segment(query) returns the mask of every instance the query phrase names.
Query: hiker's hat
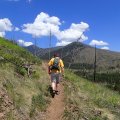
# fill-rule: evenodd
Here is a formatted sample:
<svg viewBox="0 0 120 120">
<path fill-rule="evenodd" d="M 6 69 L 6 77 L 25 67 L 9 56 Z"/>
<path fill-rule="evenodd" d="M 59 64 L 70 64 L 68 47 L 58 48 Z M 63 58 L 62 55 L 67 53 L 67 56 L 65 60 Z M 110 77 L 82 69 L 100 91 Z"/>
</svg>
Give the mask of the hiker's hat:
<svg viewBox="0 0 120 120">
<path fill-rule="evenodd" d="M 58 53 L 54 53 L 54 57 L 59 57 L 59 54 Z"/>
</svg>

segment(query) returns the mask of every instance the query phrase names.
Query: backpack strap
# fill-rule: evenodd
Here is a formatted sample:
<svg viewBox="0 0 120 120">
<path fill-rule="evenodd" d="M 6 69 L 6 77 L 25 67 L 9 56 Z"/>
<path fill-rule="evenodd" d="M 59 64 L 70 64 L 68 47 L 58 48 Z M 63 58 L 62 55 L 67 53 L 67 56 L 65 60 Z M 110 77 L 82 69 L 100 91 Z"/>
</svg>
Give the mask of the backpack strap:
<svg viewBox="0 0 120 120">
<path fill-rule="evenodd" d="M 53 61 L 53 64 L 51 66 L 51 71 L 53 69 L 60 70 L 60 65 L 59 67 L 60 59 L 59 57 L 55 57 Z"/>
</svg>

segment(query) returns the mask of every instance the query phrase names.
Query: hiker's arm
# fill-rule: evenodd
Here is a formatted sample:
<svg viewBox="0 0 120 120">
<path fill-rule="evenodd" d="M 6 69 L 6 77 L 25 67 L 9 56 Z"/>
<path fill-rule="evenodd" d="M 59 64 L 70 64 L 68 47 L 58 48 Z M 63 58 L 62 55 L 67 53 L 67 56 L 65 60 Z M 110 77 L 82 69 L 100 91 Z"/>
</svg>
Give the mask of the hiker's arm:
<svg viewBox="0 0 120 120">
<path fill-rule="evenodd" d="M 62 60 L 60 61 L 61 67 L 61 72 L 64 77 L 64 65 Z"/>
<path fill-rule="evenodd" d="M 62 67 L 61 70 L 62 75 L 64 76 L 64 67 Z"/>
<path fill-rule="evenodd" d="M 50 66 L 48 66 L 48 74 L 50 74 L 51 73 Z"/>
<path fill-rule="evenodd" d="M 52 73 L 51 72 L 50 66 L 52 65 L 52 59 L 51 59 L 48 64 L 48 74 Z"/>
</svg>

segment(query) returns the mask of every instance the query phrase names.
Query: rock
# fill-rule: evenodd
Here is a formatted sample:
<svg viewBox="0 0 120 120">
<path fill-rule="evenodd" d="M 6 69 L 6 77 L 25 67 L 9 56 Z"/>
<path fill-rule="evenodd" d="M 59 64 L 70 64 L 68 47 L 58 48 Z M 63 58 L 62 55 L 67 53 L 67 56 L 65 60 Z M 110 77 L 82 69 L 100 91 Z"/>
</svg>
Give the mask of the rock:
<svg viewBox="0 0 120 120">
<path fill-rule="evenodd" d="M 4 115 L 4 113 L 0 113 L 0 120 L 3 119 Z"/>
</svg>

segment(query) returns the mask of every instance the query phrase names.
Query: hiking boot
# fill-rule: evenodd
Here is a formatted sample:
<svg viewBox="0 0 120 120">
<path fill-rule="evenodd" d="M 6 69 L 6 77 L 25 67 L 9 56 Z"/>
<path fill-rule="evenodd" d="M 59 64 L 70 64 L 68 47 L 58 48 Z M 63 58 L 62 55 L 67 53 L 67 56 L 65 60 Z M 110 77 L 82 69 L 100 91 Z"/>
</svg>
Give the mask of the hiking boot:
<svg viewBox="0 0 120 120">
<path fill-rule="evenodd" d="M 59 93 L 61 92 L 56 90 L 55 93 L 57 95 L 61 94 Z"/>
</svg>

